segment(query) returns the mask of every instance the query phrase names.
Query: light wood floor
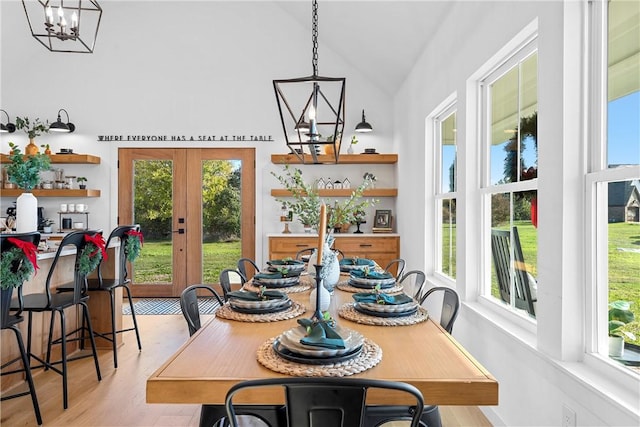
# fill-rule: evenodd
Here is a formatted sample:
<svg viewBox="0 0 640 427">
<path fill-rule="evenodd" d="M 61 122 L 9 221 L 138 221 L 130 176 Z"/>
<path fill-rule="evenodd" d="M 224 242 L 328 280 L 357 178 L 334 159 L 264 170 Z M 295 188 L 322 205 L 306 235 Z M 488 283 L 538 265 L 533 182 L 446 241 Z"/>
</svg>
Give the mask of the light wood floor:
<svg viewBox="0 0 640 427">
<path fill-rule="evenodd" d="M 144 315 L 137 318 L 141 330 L 143 350 L 138 352 L 134 332 L 124 333 L 124 344 L 118 351 L 119 366 L 117 370 L 113 368 L 113 359 L 110 351 L 100 350 L 100 364 L 103 380 L 97 381 L 93 360 L 89 358 L 71 362 L 69 369 L 69 408 L 65 411 L 62 407 L 62 385 L 60 376 L 50 371 L 37 373 L 34 378 L 42 415 L 44 426 L 149 426 L 180 426 L 189 427 L 199 425 L 200 405 L 162 405 L 145 403 L 145 380 L 188 338 L 188 331 L 182 315 L 164 315 L 154 316 Z M 0 426 L 37 426 L 30 397 L 26 396 L 5 401 L 0 404 Z M 492 426 L 477 407 L 440 406 L 444 426 Z M 13 339 L 11 332 L 2 331 L 2 340 Z M 124 316 L 125 324 L 131 324 L 131 316 Z"/>
</svg>

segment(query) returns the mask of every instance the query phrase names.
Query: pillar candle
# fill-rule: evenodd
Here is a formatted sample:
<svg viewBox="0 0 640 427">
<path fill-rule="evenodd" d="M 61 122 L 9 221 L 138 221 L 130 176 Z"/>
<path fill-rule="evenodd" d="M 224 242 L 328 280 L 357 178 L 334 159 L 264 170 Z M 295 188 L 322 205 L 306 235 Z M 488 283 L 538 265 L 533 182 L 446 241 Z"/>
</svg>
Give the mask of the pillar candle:
<svg viewBox="0 0 640 427">
<path fill-rule="evenodd" d="M 323 202 L 320 207 L 319 231 L 318 253 L 317 260 L 317 264 L 322 265 L 323 253 L 323 249 L 325 238 L 327 218 L 326 217 L 326 206 L 324 202 Z"/>
</svg>

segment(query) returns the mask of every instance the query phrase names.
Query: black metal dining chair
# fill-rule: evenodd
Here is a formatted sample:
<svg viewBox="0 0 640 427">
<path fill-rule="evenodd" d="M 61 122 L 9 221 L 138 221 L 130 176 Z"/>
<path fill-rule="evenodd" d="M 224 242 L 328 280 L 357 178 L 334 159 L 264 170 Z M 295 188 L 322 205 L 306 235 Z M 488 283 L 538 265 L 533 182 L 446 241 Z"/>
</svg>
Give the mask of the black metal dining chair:
<svg viewBox="0 0 640 427">
<path fill-rule="evenodd" d="M 384 270 L 385 271 L 391 273 L 392 268 L 396 268 L 396 271 L 395 276 L 397 281 L 401 278 L 405 268 L 405 260 L 400 258 L 392 260 L 388 263 Z"/>
<path fill-rule="evenodd" d="M 73 231 L 65 235 L 61 241 L 52 262 L 46 280 L 44 292 L 24 295 L 19 295 L 21 301 L 12 302 L 12 308 L 19 309 L 21 303 L 23 311 L 29 313 L 28 322 L 27 353 L 34 359 L 42 364 L 36 367 L 42 367 L 46 370 L 50 369 L 62 376 L 63 396 L 63 408 L 68 409 L 68 362 L 86 357 L 93 357 L 98 381 L 101 381 L 101 376 L 98 357 L 89 309 L 87 302 L 89 298 L 86 285 L 86 275 L 80 269 L 80 260 L 83 250 L 88 243 L 84 236 L 93 237 L 103 232 L 99 230 L 85 230 L 83 231 Z M 31 352 L 33 313 L 43 313 L 47 311 L 51 314 L 46 358 L 44 360 Z M 57 268 L 62 253 L 70 247 L 75 248 L 76 252 L 73 273 L 73 279 L 70 283 L 73 287 L 73 292 L 54 293 L 51 288 L 54 281 L 62 274 Z M 82 309 L 82 326 L 67 333 L 65 309 L 76 307 Z M 90 355 L 77 355 L 73 357 L 68 357 L 66 345 L 70 342 L 79 342 L 80 350 L 84 349 L 84 331 L 88 332 L 92 351 Z M 61 357 L 59 361 L 51 362 L 52 345 L 61 344 Z M 56 313 L 60 316 L 60 337 L 56 339 L 53 338 Z M 61 369 L 57 368 L 58 363 L 62 365 Z"/>
<path fill-rule="evenodd" d="M 411 427 L 420 426 L 420 417 L 424 408 L 424 401 L 421 392 L 408 383 L 359 378 L 311 377 L 285 377 L 245 381 L 232 386 L 227 393 L 225 403 L 228 420 L 233 427 L 238 427 L 237 412 L 246 413 L 250 410 L 242 405 L 238 406 L 233 404 L 233 398 L 237 393 L 258 388 L 279 387 L 284 389 L 285 397 L 285 405 L 279 408 L 274 406 L 273 416 L 269 420 L 265 419 L 271 427 L 309 427 L 314 426 L 351 427 L 380 425 L 388 421 L 402 419 L 411 421 Z M 366 405 L 367 392 L 372 389 L 383 390 L 388 393 L 401 392 L 415 400 L 415 404 L 408 406 L 404 416 L 398 417 L 399 412 L 390 412 L 388 418 L 383 417 L 374 419 L 367 416 L 367 408 L 375 408 Z"/>
<path fill-rule="evenodd" d="M 219 306 L 223 306 L 224 302 L 217 292 L 210 286 L 202 284 L 188 286 L 181 294 L 180 299 L 180 305 L 182 313 L 187 323 L 190 336 L 192 335 L 201 328 L 200 313 L 200 309 L 198 303 L 198 298 L 197 291 L 201 290 L 211 294 L 211 296 L 217 300 Z"/>
<path fill-rule="evenodd" d="M 228 301 L 228 293 L 232 291 L 232 284 L 236 282 L 232 282 L 232 276 L 238 276 L 240 279 L 240 284 L 239 288 L 241 288 L 247 280 L 242 274 L 239 270 L 233 269 L 225 269 L 221 271 L 219 276 L 219 280 L 223 293 L 224 302 Z"/>
<path fill-rule="evenodd" d="M 127 234 L 132 231 L 137 232 L 141 231 L 139 225 L 125 225 L 114 228 L 107 239 L 106 248 L 115 240 L 119 240 L 120 246 L 117 262 L 118 276 L 113 278 L 103 278 L 103 267 L 105 260 L 104 258 L 97 267 L 97 278 L 93 278 L 87 279 L 88 292 L 109 292 L 110 302 L 111 326 L 111 331 L 94 331 L 95 335 L 112 343 L 114 367 L 118 368 L 117 347 L 117 335 L 129 331 L 135 331 L 139 351 L 142 350 L 140 335 L 129 285 L 132 280 L 128 277 L 127 246 L 127 240 L 130 238 L 138 238 Z M 116 313 L 116 292 L 118 288 L 122 288 L 128 299 L 133 323 L 133 327 L 118 329 L 116 320 L 118 313 Z M 57 292 L 73 292 L 73 286 L 66 285 L 57 287 Z"/>
<path fill-rule="evenodd" d="M 240 272 L 244 278 L 248 279 L 252 277 L 256 274 L 260 272 L 260 268 L 258 266 L 255 261 L 249 258 L 240 258 L 237 263 L 237 268 Z"/>
<path fill-rule="evenodd" d="M 417 301 L 422 301 L 424 298 L 425 288 L 425 284 L 426 276 L 424 272 L 419 270 L 413 270 L 406 272 L 398 282 L 400 284 L 402 284 L 405 290 L 405 294 L 409 286 L 411 286 L 413 291 L 413 298 Z"/>
<path fill-rule="evenodd" d="M 459 296 L 454 289 L 447 287 L 433 287 L 427 291 L 419 302 L 421 304 L 427 300 L 430 296 L 442 292 L 442 306 L 440 318 L 440 324 L 447 332 L 451 334 L 460 306 Z"/>
<path fill-rule="evenodd" d="M 7 289 L 2 289 L 1 294 L 1 330 L 11 330 L 15 335 L 21 357 L 6 362 L 0 368 L 2 376 L 14 374 L 23 373 L 28 387 L 28 391 L 23 391 L 2 396 L 2 401 L 19 397 L 30 395 L 36 418 L 38 425 L 42 425 L 42 419 L 31 371 L 30 362 L 24 343 L 21 332 L 17 325 L 24 320 L 21 315 L 22 311 L 21 298 L 17 298 L 18 304 L 17 309 L 13 314 L 10 310 L 12 295 L 14 288 L 10 287 Z M 12 238 L 31 243 L 37 247 L 39 243 L 41 235 L 37 232 L 29 232 L 31 233 L 0 234 L 0 248 L 2 255 L 18 247 L 8 239 Z M 21 268 L 21 264 L 27 261 L 23 260 L 12 262 L 10 269 L 15 275 Z M 22 368 L 10 370 L 6 370 L 6 368 L 20 361 L 22 364 Z M 18 293 L 22 292 L 22 282 L 18 287 Z"/>
</svg>

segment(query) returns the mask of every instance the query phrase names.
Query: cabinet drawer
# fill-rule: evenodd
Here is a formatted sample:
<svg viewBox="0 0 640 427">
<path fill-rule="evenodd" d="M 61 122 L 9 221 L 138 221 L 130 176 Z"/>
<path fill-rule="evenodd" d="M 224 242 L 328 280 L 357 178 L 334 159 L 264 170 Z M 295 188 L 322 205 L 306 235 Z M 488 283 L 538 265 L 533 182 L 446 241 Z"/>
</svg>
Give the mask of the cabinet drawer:
<svg viewBox="0 0 640 427">
<path fill-rule="evenodd" d="M 318 241 L 318 237 L 313 235 L 308 237 L 269 237 L 269 259 L 274 259 L 295 258 L 297 253 L 301 250 L 306 248 L 313 247 L 313 248 L 317 247 Z"/>
<path fill-rule="evenodd" d="M 337 238 L 334 246 L 338 249 L 342 250 L 345 254 L 350 253 L 359 254 L 357 253 L 374 252 L 384 252 L 398 254 L 399 252 L 399 237 L 364 237 L 362 238 Z"/>
</svg>

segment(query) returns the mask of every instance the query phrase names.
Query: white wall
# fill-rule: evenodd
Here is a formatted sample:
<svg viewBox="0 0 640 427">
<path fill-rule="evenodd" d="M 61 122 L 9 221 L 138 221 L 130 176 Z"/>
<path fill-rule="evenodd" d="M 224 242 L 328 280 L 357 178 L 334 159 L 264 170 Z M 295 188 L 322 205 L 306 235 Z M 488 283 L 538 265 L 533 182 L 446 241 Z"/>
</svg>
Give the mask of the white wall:
<svg viewBox="0 0 640 427">
<path fill-rule="evenodd" d="M 117 203 L 117 147 L 176 146 L 176 143 L 97 142 L 97 135 L 272 135 L 276 142 L 254 143 L 189 142 L 178 144 L 182 147 L 256 147 L 256 207 L 256 259 L 267 260 L 267 233 L 280 231 L 279 206 L 269 194 L 270 188 L 279 187 L 269 171 L 282 171 L 270 163 L 270 153 L 286 153 L 272 83 L 273 79 L 311 75 L 311 33 L 271 2 L 249 2 L 121 1 L 101 3 L 104 12 L 94 54 L 51 53 L 30 36 L 21 1 L 2 1 L 0 5 L 1 19 L 1 47 L 0 104 L 15 123 L 15 116 L 39 117 L 54 122 L 59 108 L 65 108 L 78 129 L 72 134 L 40 136 L 37 144 L 50 143 L 54 153 L 61 148 L 73 148 L 75 152 L 98 155 L 103 159 L 100 166 L 61 165 L 67 174 L 88 176 L 90 188 L 100 189 L 103 195 L 98 199 L 77 200 L 90 205 L 89 225 L 109 230 L 116 225 Z M 376 131 L 374 135 L 362 136 L 357 152 L 372 146 L 380 152 L 392 152 L 392 103 L 390 97 L 346 61 L 322 44 L 322 31 L 330 31 L 320 24 L 319 69 L 321 75 L 347 77 L 345 141 L 349 140 L 364 108 Z M 310 166 L 305 176 L 348 177 L 357 186 L 362 180 L 362 171 L 344 168 Z M 23 146 L 28 142 L 25 133 L 18 132 L 0 137 L 0 152 L 8 152 L 8 140 Z M 47 216 L 57 218 L 58 205 L 65 199 L 39 198 Z M 2 197 L 0 210 L 3 214 L 14 198 Z"/>
<path fill-rule="evenodd" d="M 428 225 L 433 223 L 435 200 L 429 196 L 434 180 L 432 146 L 425 146 L 425 118 L 451 94 L 456 93 L 458 102 L 457 123 L 458 132 L 457 289 L 465 300 L 453 334 L 499 381 L 500 401 L 498 407 L 482 408 L 496 425 L 516 425 L 539 426 L 562 425 L 563 405 L 575 411 L 578 425 L 639 425 L 640 387 L 636 377 L 620 383 L 581 361 L 584 350 L 584 251 L 580 236 L 584 226 L 581 180 L 585 171 L 585 137 L 580 133 L 581 122 L 583 71 L 585 2 L 574 1 L 460 2 L 426 48 L 394 101 L 395 133 L 401 164 L 399 187 L 405 189 L 417 180 L 426 184 L 409 193 L 402 191 L 398 198 L 400 232 L 403 237 L 401 252 L 411 266 L 423 265 L 432 283 L 442 284 L 434 274 L 434 233 Z M 483 270 L 482 259 L 481 207 L 479 195 L 479 138 L 476 125 L 477 98 L 472 76 L 528 25 L 538 27 L 539 99 L 539 214 L 538 237 L 539 295 L 537 325 L 495 310 L 490 302 L 478 297 L 477 290 Z M 402 209 L 418 205 L 425 209 Z"/>
</svg>

